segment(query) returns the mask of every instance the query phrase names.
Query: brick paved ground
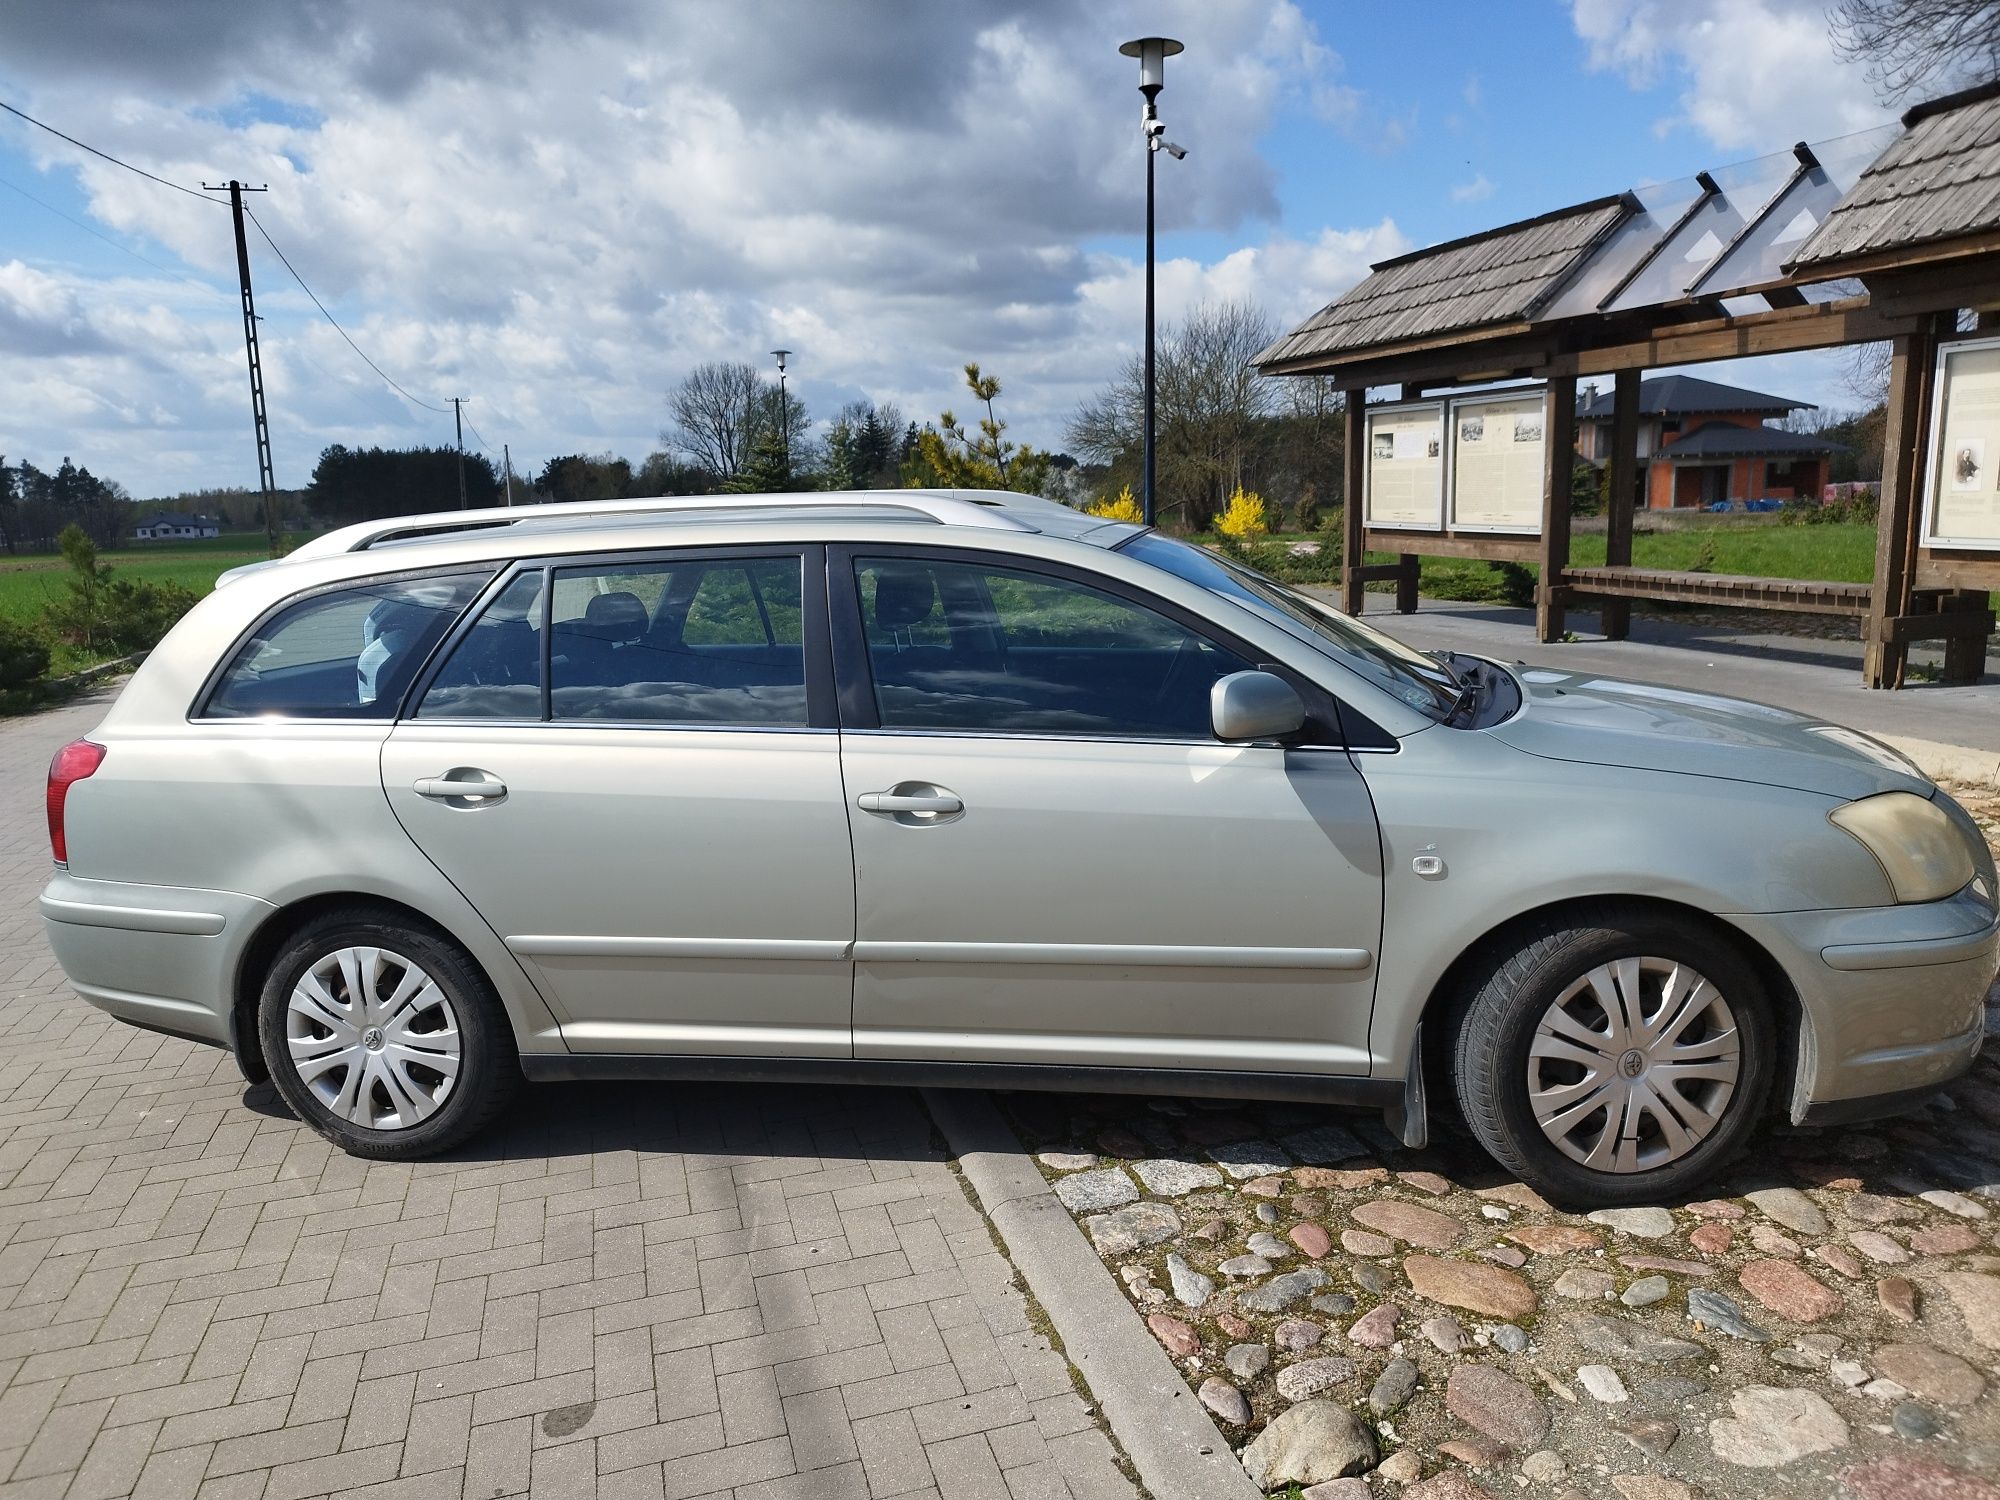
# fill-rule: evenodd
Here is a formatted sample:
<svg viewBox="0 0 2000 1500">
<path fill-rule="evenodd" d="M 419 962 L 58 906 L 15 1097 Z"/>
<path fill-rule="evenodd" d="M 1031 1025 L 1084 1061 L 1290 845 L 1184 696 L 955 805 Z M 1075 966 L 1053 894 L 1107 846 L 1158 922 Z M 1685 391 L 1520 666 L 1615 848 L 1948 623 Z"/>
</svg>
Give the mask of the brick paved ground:
<svg viewBox="0 0 2000 1500">
<path fill-rule="evenodd" d="M 897 1091 L 655 1086 L 540 1087 L 526 1093 L 510 1126 L 445 1162 L 369 1164 L 338 1155 L 289 1116 L 268 1089 L 247 1091 L 226 1054 L 115 1024 L 71 995 L 45 945 L 34 899 L 47 870 L 40 790 L 49 754 L 94 723 L 102 708 L 88 704 L 0 726 L 0 1305 L 0 1496 L 291 1499 L 315 1495 L 745 1497 L 1132 1495 L 1060 1357 L 1036 1333 L 1007 1263 L 949 1167 L 917 1097 Z"/>
</svg>

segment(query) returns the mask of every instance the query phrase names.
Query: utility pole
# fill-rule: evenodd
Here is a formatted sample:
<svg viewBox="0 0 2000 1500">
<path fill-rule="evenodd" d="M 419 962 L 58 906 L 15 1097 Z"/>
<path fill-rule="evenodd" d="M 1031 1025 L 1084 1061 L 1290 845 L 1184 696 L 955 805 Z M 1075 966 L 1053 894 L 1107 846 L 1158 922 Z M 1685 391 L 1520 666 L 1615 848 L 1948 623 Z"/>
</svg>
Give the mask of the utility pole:
<svg viewBox="0 0 2000 1500">
<path fill-rule="evenodd" d="M 503 443 L 503 468 L 505 488 L 505 503 L 510 509 L 513 505 L 512 490 L 511 458 L 508 444 Z"/>
<path fill-rule="evenodd" d="M 468 507 L 464 468 L 462 405 L 466 398 L 453 397 L 449 399 L 454 407 L 457 459 L 457 470 L 460 510 Z"/>
<path fill-rule="evenodd" d="M 249 188 L 233 178 L 227 184 L 232 212 L 252 402 L 259 475 L 270 555 L 277 557 L 281 549 L 281 533 L 270 445 L 250 268 L 244 222 L 243 192 L 269 191 L 267 187 Z M 220 187 L 203 184 L 204 191 L 222 191 Z"/>
</svg>

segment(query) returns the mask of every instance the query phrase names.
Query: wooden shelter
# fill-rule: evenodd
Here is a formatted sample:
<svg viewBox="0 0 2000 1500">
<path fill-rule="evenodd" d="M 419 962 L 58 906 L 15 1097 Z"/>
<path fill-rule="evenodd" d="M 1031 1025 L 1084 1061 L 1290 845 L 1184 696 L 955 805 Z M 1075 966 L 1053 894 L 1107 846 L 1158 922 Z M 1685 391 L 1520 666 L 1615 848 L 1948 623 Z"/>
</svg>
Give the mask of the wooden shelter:
<svg viewBox="0 0 2000 1500">
<path fill-rule="evenodd" d="M 2000 426 L 2000 396 L 1990 460 L 1982 427 L 1945 455 L 1944 397 L 1953 356 L 1970 372 L 1953 421 L 1983 422 L 1989 367 L 2000 368 L 2000 80 L 1912 108 L 1898 124 L 1582 204 L 1395 258 L 1257 356 L 1264 374 L 1329 376 L 1347 395 L 1343 607 L 1358 613 L 1365 583 L 1393 578 L 1399 611 L 1415 609 L 1419 556 L 1445 555 L 1540 564 L 1536 629 L 1544 642 L 1560 639 L 1570 607 L 1596 607 L 1608 638 L 1625 636 L 1631 598 L 1848 615 L 1861 619 L 1869 686 L 1902 686 L 1911 641 L 1943 639 L 1947 681 L 1977 681 L 1994 624 L 1986 595 L 2000 580 L 2000 502 Z M 1611 496 L 1632 495 L 1641 372 L 1666 366 L 1881 341 L 1892 346 L 1878 551 L 1872 583 L 1809 582 L 1632 568 L 1630 503 L 1611 505 L 1604 567 L 1572 567 L 1570 494 L 1579 377 L 1612 377 Z M 1482 476 L 1506 460 L 1466 391 L 1524 379 L 1544 384 L 1512 391 L 1514 412 L 1539 395 L 1541 418 L 1513 416 L 1513 440 L 1536 445 L 1541 513 L 1511 527 L 1447 498 L 1462 443 L 1485 442 Z M 1435 516 L 1420 485 L 1414 509 L 1369 518 L 1371 464 L 1404 461 L 1414 473 L 1439 473 Z M 1407 446 L 1366 391 L 1399 386 L 1413 423 L 1439 411 L 1432 438 Z M 1392 564 L 1367 565 L 1369 551 L 1396 554 Z"/>
</svg>

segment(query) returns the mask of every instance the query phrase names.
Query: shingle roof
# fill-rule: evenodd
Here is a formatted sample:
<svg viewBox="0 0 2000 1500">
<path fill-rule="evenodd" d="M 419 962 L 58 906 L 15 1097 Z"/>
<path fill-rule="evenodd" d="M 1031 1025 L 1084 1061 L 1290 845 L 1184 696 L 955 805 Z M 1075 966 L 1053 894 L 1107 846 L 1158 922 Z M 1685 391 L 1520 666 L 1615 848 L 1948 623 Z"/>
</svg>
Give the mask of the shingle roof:
<svg viewBox="0 0 2000 1500">
<path fill-rule="evenodd" d="M 1361 283 L 1256 356 L 1257 366 L 1336 350 L 1406 341 L 1525 319 L 1556 291 L 1600 240 L 1635 210 L 1623 195 L 1594 201 L 1382 262 Z"/>
<path fill-rule="evenodd" d="M 2000 79 L 1996 81 L 1915 107 L 1904 116 L 1906 132 L 1883 152 L 1825 221 L 1801 247 L 1790 267 L 1821 268 L 1833 262 L 2000 229 Z"/>
<path fill-rule="evenodd" d="M 1838 450 L 1845 451 L 1845 446 L 1819 437 L 1763 426 L 1748 428 L 1721 421 L 1711 421 L 1693 429 L 1657 450 L 1657 456 L 1665 458 L 1703 457 L 1712 458 L 1819 454 Z"/>
<path fill-rule="evenodd" d="M 1802 409 L 1813 409 L 1813 404 L 1685 375 L 1669 375 L 1643 379 L 1640 385 L 1639 410 L 1642 415 L 1661 415 L 1727 412 L 1782 413 Z M 1608 391 L 1577 407 L 1580 419 L 1612 416 L 1614 395 Z"/>
</svg>

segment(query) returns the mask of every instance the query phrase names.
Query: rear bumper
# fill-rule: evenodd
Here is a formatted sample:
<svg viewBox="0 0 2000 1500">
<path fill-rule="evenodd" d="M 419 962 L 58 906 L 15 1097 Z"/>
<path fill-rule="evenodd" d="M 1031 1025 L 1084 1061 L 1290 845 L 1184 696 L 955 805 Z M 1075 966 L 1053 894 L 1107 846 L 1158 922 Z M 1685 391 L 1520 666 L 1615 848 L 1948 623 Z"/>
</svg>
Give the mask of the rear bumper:
<svg viewBox="0 0 2000 1500">
<path fill-rule="evenodd" d="M 51 948 L 75 990 L 92 1005 L 136 1026 L 219 1046 L 230 1047 L 232 978 L 242 945 L 271 906 L 255 898 L 220 891 L 87 880 L 57 870 L 38 902 Z"/>
<path fill-rule="evenodd" d="M 1805 1016 L 1790 1114 L 1796 1122 L 1834 1123 L 1894 1113 L 1969 1070 L 1985 1039 L 1985 1001 L 2000 966 L 2000 917 L 1983 901 L 1965 893 L 1942 901 L 1911 906 L 1731 918 L 1785 967 Z"/>
</svg>

